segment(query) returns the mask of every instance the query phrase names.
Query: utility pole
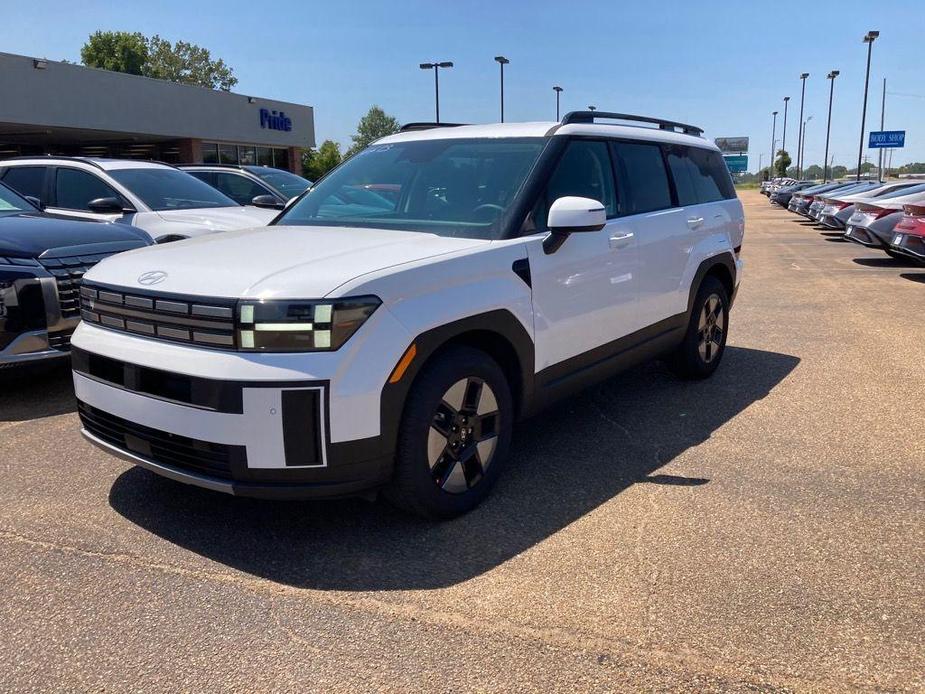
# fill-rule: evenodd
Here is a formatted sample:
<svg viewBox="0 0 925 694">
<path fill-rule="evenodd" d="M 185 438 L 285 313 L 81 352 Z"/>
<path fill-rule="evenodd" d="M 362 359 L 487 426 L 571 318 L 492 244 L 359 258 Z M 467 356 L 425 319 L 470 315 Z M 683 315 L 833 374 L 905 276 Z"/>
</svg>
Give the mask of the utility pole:
<svg viewBox="0 0 925 694">
<path fill-rule="evenodd" d="M 779 111 L 775 111 L 771 113 L 773 117 L 772 132 L 771 151 L 771 156 L 769 166 L 769 172 L 768 181 L 772 178 L 773 171 L 775 150 L 776 140 L 776 117 Z"/>
</svg>

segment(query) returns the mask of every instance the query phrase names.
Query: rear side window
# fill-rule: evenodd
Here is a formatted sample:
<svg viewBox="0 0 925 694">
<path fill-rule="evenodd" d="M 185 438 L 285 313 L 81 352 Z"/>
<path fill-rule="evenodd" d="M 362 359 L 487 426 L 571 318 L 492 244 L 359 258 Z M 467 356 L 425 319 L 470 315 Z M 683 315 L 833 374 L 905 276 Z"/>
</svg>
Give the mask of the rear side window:
<svg viewBox="0 0 925 694">
<path fill-rule="evenodd" d="M 43 199 L 44 182 L 46 167 L 37 167 L 23 166 L 21 167 L 14 167 L 7 170 L 2 179 L 7 185 L 23 196 L 31 196 L 39 199 Z"/>
<path fill-rule="evenodd" d="M 534 209 L 533 217 L 537 228 L 545 229 L 549 207 L 560 197 L 575 196 L 594 199 L 603 202 L 608 219 L 617 215 L 616 194 L 610 157 L 606 143 L 602 141 L 588 141 L 578 140 L 570 143 L 549 180 L 546 190 Z"/>
<path fill-rule="evenodd" d="M 620 198 L 619 215 L 627 215 L 645 213 L 672 207 L 671 192 L 660 146 L 655 144 L 615 142 L 611 144 L 614 152 Z"/>
<path fill-rule="evenodd" d="M 677 192 L 679 205 L 685 206 L 718 201 L 735 197 L 735 193 L 728 170 L 720 154 L 709 150 L 693 147 L 673 146 L 668 148 L 668 161 Z"/>
<path fill-rule="evenodd" d="M 95 176 L 80 170 L 64 168 L 59 168 L 56 173 L 55 189 L 56 195 L 55 207 L 76 210 L 89 210 L 88 203 L 98 198 L 113 197 L 122 200 L 120 196 L 109 186 Z"/>
</svg>

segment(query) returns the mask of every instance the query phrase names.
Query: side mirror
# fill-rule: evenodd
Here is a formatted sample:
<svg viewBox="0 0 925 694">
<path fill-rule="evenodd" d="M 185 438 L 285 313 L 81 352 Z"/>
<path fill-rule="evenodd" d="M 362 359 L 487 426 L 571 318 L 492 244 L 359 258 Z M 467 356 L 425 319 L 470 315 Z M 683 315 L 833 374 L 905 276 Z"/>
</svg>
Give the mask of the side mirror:
<svg viewBox="0 0 925 694">
<path fill-rule="evenodd" d="M 40 210 L 44 210 L 45 206 L 39 198 L 32 196 L 24 196 L 25 201 L 26 200 L 35 207 Z"/>
<path fill-rule="evenodd" d="M 93 212 L 104 214 L 122 214 L 125 210 L 122 201 L 115 197 L 103 197 L 92 200 L 88 203 L 88 209 Z"/>
<path fill-rule="evenodd" d="M 558 250 L 570 234 L 576 233 L 600 231 L 606 225 L 606 211 L 602 202 L 593 199 L 573 196 L 559 198 L 552 204 L 548 212 L 547 225 L 550 233 L 543 242 L 543 246 L 545 254 L 551 254 Z"/>
<path fill-rule="evenodd" d="M 259 208 L 280 209 L 284 209 L 284 204 L 278 201 L 274 196 L 268 194 L 255 196 L 250 203 Z"/>
</svg>

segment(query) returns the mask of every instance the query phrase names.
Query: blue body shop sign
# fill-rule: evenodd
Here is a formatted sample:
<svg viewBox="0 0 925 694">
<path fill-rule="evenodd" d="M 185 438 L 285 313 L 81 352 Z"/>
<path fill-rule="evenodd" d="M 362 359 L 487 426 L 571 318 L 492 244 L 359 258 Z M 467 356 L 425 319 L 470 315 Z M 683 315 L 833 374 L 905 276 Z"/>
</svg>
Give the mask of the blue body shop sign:
<svg viewBox="0 0 925 694">
<path fill-rule="evenodd" d="M 292 120 L 282 111 L 269 110 L 262 107 L 259 112 L 260 128 L 290 132 L 292 129 Z"/>
<path fill-rule="evenodd" d="M 724 155 L 723 158 L 726 163 L 730 173 L 741 173 L 747 171 L 748 161 L 747 155 Z"/>
<path fill-rule="evenodd" d="M 871 131 L 869 134 L 869 148 L 900 148 L 904 147 L 905 131 Z"/>
</svg>

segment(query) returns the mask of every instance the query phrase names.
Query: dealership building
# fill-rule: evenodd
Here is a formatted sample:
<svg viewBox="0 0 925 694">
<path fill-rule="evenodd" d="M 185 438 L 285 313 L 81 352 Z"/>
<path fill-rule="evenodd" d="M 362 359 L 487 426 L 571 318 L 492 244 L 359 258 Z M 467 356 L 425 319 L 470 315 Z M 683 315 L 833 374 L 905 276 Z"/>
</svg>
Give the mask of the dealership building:
<svg viewBox="0 0 925 694">
<path fill-rule="evenodd" d="M 313 110 L 310 106 L 221 91 L 19 55 L 0 53 L 0 159 L 14 156 L 44 154 L 142 159 L 175 163 L 232 163 L 266 165 L 301 173 L 301 149 L 315 146 Z"/>
</svg>

